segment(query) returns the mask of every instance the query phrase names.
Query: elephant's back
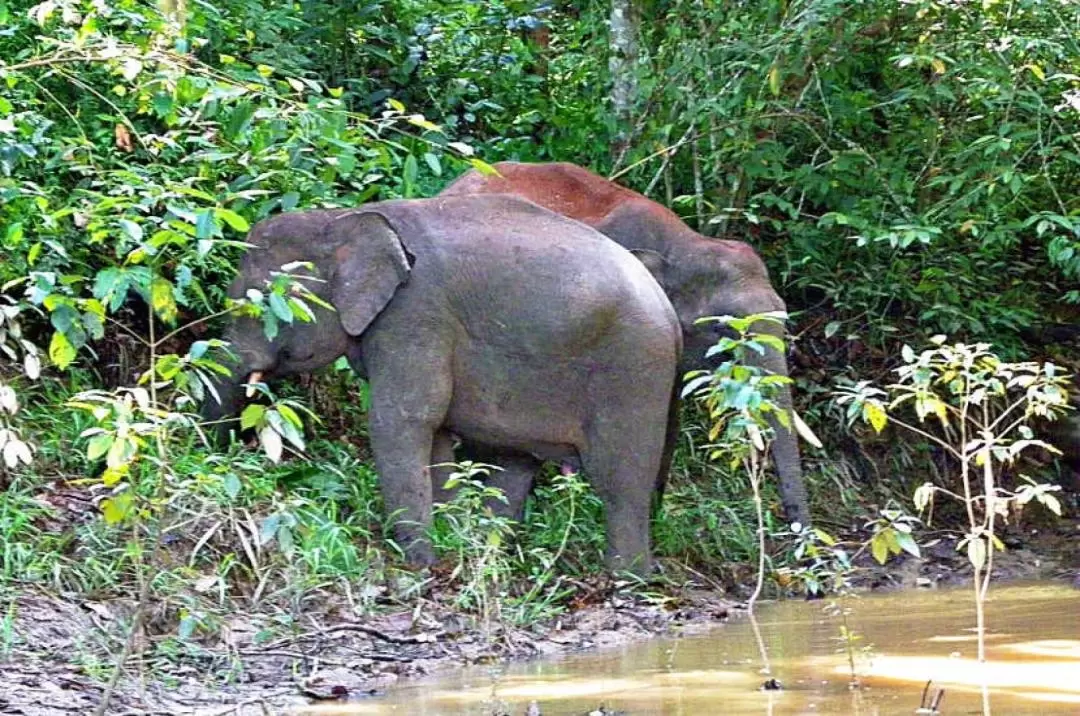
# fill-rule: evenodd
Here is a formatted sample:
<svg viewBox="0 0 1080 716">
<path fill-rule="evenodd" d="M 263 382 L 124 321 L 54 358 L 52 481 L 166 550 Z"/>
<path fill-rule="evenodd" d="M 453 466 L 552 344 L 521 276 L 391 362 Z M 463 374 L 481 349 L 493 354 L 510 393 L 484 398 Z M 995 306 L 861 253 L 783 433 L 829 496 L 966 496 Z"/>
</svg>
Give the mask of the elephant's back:
<svg viewBox="0 0 1080 716">
<path fill-rule="evenodd" d="M 493 339 L 500 333 L 533 346 L 537 352 L 558 352 L 567 341 L 579 349 L 585 343 L 626 342 L 631 332 L 637 341 L 671 343 L 671 335 L 681 336 L 677 319 L 666 296 L 644 265 L 628 251 L 590 227 L 512 195 L 463 195 L 386 203 L 381 210 L 398 226 L 398 232 L 418 242 L 414 274 L 431 274 L 428 279 L 445 289 L 467 331 Z"/>
<path fill-rule="evenodd" d="M 468 171 L 443 190 L 441 196 L 471 194 L 511 194 L 523 197 L 555 212 L 596 227 L 615 209 L 626 204 L 633 204 L 643 211 L 660 214 L 664 220 L 680 224 L 678 216 L 665 207 L 632 190 L 580 166 L 565 162 L 547 163 L 523 163 L 507 161 L 494 164 L 498 174 L 485 174 L 475 169 Z"/>
</svg>

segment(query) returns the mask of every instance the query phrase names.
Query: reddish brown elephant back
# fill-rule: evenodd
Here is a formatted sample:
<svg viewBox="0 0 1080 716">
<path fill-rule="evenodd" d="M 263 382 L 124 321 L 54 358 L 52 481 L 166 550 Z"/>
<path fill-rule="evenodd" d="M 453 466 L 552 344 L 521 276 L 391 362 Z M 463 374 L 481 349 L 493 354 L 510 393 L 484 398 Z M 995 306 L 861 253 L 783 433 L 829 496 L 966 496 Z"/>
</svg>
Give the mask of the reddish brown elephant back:
<svg viewBox="0 0 1080 716">
<path fill-rule="evenodd" d="M 443 195 L 491 193 L 516 194 L 558 213 L 595 227 L 616 207 L 632 201 L 659 218 L 681 224 L 681 220 L 674 212 L 642 195 L 579 166 L 568 163 L 531 164 L 514 162 L 501 162 L 494 165 L 500 175 L 486 175 L 474 170 L 460 177 L 443 191 Z"/>
</svg>

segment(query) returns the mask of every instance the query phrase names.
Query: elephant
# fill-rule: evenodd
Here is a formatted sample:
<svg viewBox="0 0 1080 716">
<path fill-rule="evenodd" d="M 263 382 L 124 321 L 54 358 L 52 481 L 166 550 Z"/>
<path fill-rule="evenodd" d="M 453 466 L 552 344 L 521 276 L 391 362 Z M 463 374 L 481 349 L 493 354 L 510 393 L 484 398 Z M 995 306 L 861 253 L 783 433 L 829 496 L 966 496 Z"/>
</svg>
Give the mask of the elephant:
<svg viewBox="0 0 1080 716">
<path fill-rule="evenodd" d="M 207 400 L 202 411 L 207 420 L 236 415 L 253 372 L 268 379 L 313 371 L 344 356 L 370 387 L 369 434 L 386 510 L 399 516 L 394 535 L 411 563 L 430 566 L 435 559 L 426 533 L 432 518 L 432 466 L 451 460 L 455 436 L 531 475 L 543 460 L 578 460 L 606 507 L 608 567 L 649 572 L 651 497 L 668 448 L 682 338 L 676 314 L 653 276 L 629 252 L 588 227 L 515 196 L 485 195 L 387 201 L 350 209 L 296 211 L 263 220 L 253 227 L 229 296 L 240 297 L 264 284 L 283 265 L 306 260 L 311 293 L 335 307 L 336 313 L 313 304 L 316 322 L 283 324 L 274 340 L 267 340 L 259 319 L 238 314 L 224 330 L 236 359 L 232 377 L 217 387 L 221 402 Z M 530 481 L 510 476 L 507 490 L 527 490 Z"/>
<path fill-rule="evenodd" d="M 785 310 L 785 304 L 770 283 L 766 267 L 755 251 L 743 242 L 707 238 L 692 230 L 667 208 L 586 169 L 569 163 L 538 164 L 501 162 L 494 165 L 497 175 L 472 169 L 443 189 L 441 196 L 494 193 L 519 195 L 558 213 L 592 226 L 619 244 L 634 251 L 655 275 L 678 315 L 684 335 L 684 350 L 680 371 L 710 368 L 704 352 L 721 338 L 723 330 L 716 322 L 695 323 L 701 316 L 746 315 Z M 788 520 L 809 526 L 811 520 L 797 437 L 792 428 L 773 420 L 775 437 L 771 447 L 784 511 Z M 770 348 L 755 363 L 772 374 L 788 376 L 786 356 Z M 753 329 L 783 337 L 784 331 L 778 324 L 761 322 Z M 777 402 L 790 413 L 792 402 L 790 388 L 784 387 Z"/>
</svg>

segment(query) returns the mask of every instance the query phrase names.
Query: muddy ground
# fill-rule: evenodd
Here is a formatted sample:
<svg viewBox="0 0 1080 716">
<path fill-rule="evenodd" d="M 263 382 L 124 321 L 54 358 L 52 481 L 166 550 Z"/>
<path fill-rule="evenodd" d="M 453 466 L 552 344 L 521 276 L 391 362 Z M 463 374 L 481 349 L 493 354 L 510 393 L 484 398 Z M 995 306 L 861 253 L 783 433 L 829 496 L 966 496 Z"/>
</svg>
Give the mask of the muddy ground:
<svg viewBox="0 0 1080 716">
<path fill-rule="evenodd" d="M 275 614 L 236 614 L 221 625 L 219 643 L 146 664 L 134 656 L 128 663 L 128 674 L 115 693 L 110 714 L 269 714 L 316 701 L 361 699 L 379 693 L 399 679 L 424 675 L 455 665 L 532 658 L 585 649 L 609 647 L 726 621 L 734 604 L 716 593 L 685 591 L 675 600 L 661 605 L 614 593 L 532 630 L 491 626 L 486 636 L 466 618 L 434 603 L 384 612 L 361 620 L 351 617 L 345 604 L 329 598 L 317 609 L 307 609 L 288 635 L 263 640 L 260 632 L 282 632 Z M 94 602 L 29 591 L 16 597 L 12 611 L 14 643 L 5 660 L 0 660 L 0 713 L 30 716 L 53 716 L 91 713 L 103 694 L 104 654 L 120 652 L 122 631 L 116 621 L 135 607 L 130 601 Z"/>
<path fill-rule="evenodd" d="M 160 656 L 132 656 L 114 696 L 110 714 L 164 714 L 235 715 L 288 713 L 289 708 L 324 700 L 360 700 L 382 692 L 396 681 L 466 664 L 539 658 L 578 650 L 616 646 L 655 637 L 711 628 L 740 613 L 740 589 L 729 595 L 690 584 L 665 590 L 665 598 L 647 598 L 604 579 L 594 584 L 580 583 L 572 612 L 526 630 L 493 625 L 485 631 L 434 592 L 413 605 L 381 608 L 377 616 L 358 617 L 344 598 L 331 595 L 306 603 L 297 619 L 285 629 L 281 613 L 234 613 L 221 620 L 213 637 L 176 641 L 174 628 L 153 628 L 162 615 L 149 614 L 148 628 L 134 652 Z M 110 663 L 122 649 L 124 629 L 135 606 L 132 599 L 96 601 L 27 588 L 5 600 L 7 620 L 0 623 L 0 713 L 28 716 L 65 716 L 92 713 L 101 698 Z M 1080 565 L 1080 522 L 1070 519 L 1040 533 L 1005 535 L 1011 549 L 996 558 L 996 580 L 1076 580 Z M 949 538 L 925 546 L 922 560 L 904 556 L 882 568 L 861 557 L 860 587 L 864 589 L 937 588 L 960 585 L 970 580 L 970 569 Z M 158 649 L 145 649 L 152 640 Z"/>
</svg>

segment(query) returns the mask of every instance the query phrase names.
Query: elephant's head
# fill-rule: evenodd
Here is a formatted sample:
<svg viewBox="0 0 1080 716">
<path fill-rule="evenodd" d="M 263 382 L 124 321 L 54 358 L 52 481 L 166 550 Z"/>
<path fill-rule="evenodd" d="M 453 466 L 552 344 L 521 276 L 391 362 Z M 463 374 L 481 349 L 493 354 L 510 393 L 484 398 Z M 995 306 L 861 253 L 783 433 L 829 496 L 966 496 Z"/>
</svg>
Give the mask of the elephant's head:
<svg viewBox="0 0 1080 716">
<path fill-rule="evenodd" d="M 294 318 L 291 323 L 279 322 L 279 333 L 271 340 L 266 335 L 261 319 L 241 314 L 234 318 L 224 334 L 235 357 L 231 366 L 232 376 L 216 385 L 221 401 L 208 398 L 203 408 L 203 419 L 218 421 L 236 414 L 243 400 L 243 385 L 254 380 L 275 378 L 317 370 L 343 355 L 358 358 L 357 339 L 390 301 L 399 286 L 408 279 L 411 259 L 402 241 L 384 216 L 374 211 L 341 211 L 310 211 L 285 214 L 262 221 L 253 228 L 247 240 L 250 245 L 240 263 L 238 274 L 228 291 L 230 298 L 241 299 L 254 290 L 266 293 L 268 284 L 288 265 L 306 261 L 307 266 L 290 270 L 310 293 L 337 308 L 335 312 L 308 301 L 316 320 L 308 323 Z"/>
<path fill-rule="evenodd" d="M 786 311 L 784 302 L 772 286 L 764 263 L 753 248 L 743 242 L 705 238 L 685 225 L 669 210 L 645 199 L 624 200 L 596 226 L 601 232 L 633 250 L 653 274 L 670 300 L 683 328 L 684 348 L 680 369 L 684 371 L 714 368 L 724 356 L 706 357 L 706 351 L 731 331 L 718 322 L 698 322 L 699 318 L 711 316 L 743 316 Z M 781 482 L 781 496 L 788 518 L 809 525 L 810 518 L 797 437 L 792 429 L 773 420 L 776 435 L 772 447 L 772 453 Z M 763 355 L 751 351 L 746 360 L 769 374 L 788 377 L 786 354 L 767 346 Z M 786 338 L 784 326 L 774 321 L 762 321 L 750 327 L 755 332 Z M 793 407 L 791 389 L 785 386 L 776 397 L 777 405 L 790 412 Z"/>
</svg>

